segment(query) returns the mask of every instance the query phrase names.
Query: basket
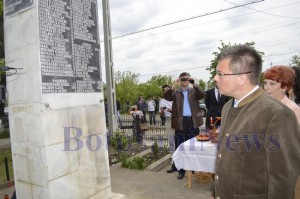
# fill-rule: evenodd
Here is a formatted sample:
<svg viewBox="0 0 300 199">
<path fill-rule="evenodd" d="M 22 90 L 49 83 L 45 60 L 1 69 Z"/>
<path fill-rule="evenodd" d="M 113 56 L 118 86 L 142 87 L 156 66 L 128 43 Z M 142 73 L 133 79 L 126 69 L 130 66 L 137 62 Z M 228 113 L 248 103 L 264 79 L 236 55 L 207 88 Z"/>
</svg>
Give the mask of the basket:
<svg viewBox="0 0 300 199">
<path fill-rule="evenodd" d="M 141 123 L 140 126 L 141 131 L 147 131 L 148 130 L 147 123 Z"/>
<path fill-rule="evenodd" d="M 194 172 L 194 174 L 196 177 L 196 181 L 201 184 L 206 184 L 212 182 L 213 182 L 214 176 L 214 174 L 213 173 L 203 172 Z"/>
</svg>

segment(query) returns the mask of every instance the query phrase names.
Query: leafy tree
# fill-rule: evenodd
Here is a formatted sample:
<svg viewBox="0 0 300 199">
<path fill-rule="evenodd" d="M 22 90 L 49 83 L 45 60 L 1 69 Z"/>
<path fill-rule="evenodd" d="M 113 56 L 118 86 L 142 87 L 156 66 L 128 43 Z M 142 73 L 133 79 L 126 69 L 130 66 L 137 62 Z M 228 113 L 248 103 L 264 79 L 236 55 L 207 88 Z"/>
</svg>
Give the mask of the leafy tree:
<svg viewBox="0 0 300 199">
<path fill-rule="evenodd" d="M 133 104 L 134 104 L 137 99 L 138 87 L 138 80 L 139 74 L 137 74 L 129 72 L 121 72 L 119 71 L 115 73 L 115 79 L 116 83 L 115 87 L 116 91 L 116 97 L 122 105 L 128 102 L 132 105 Z"/>
<path fill-rule="evenodd" d="M 198 85 L 199 83 L 199 86 L 202 90 L 206 90 L 206 82 L 204 80 L 200 79 Z"/>
<path fill-rule="evenodd" d="M 293 55 L 291 59 L 291 65 L 294 66 L 299 66 L 300 68 L 300 54 L 298 55 Z"/>
<path fill-rule="evenodd" d="M 4 79 L 6 74 L 5 71 L 1 70 L 0 71 L 0 75 L 1 77 L 0 81 L 1 83 L 3 78 Z M 0 58 L 0 67 L 5 66 L 5 58 Z"/>
<path fill-rule="evenodd" d="M 2 17 L 3 13 L 3 0 L 0 0 L 0 14 Z"/>
<path fill-rule="evenodd" d="M 223 50 L 233 45 L 230 44 L 232 43 L 226 44 L 221 40 L 221 47 L 218 47 L 219 52 L 213 52 L 212 54 L 215 56 L 213 60 L 211 60 L 211 65 L 206 68 L 206 70 L 210 71 L 211 76 L 209 81 L 208 83 L 209 87 L 214 87 L 214 83 L 213 78 L 216 74 L 216 68 L 218 63 L 216 59 L 217 59 L 217 57 L 220 53 Z M 246 42 L 245 45 L 246 45 L 254 47 L 255 43 L 256 42 Z M 259 51 L 258 52 L 262 55 L 264 55 L 264 53 Z M 234 45 L 236 45 L 235 43 Z"/>
<path fill-rule="evenodd" d="M 146 98 L 150 97 L 148 96 L 156 97 L 163 94 L 161 88 L 164 84 L 171 85 L 172 81 L 171 80 L 171 76 L 165 75 L 158 75 L 156 76 L 152 76 L 150 80 L 149 80 L 144 84 L 140 84 L 139 91 L 144 94 L 142 95 Z"/>
</svg>

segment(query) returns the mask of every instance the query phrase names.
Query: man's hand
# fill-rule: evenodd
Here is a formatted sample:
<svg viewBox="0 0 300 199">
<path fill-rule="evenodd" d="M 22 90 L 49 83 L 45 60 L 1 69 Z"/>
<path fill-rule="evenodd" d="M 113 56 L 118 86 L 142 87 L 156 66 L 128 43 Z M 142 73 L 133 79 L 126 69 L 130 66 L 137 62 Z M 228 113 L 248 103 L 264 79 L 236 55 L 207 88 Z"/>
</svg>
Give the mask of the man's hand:
<svg viewBox="0 0 300 199">
<path fill-rule="evenodd" d="M 189 81 L 191 84 L 194 84 L 194 78 L 193 80 L 190 76 Z"/>
<path fill-rule="evenodd" d="M 175 90 L 177 86 L 179 86 L 181 83 L 180 78 L 178 78 L 173 82 L 172 89 L 173 90 Z"/>
</svg>

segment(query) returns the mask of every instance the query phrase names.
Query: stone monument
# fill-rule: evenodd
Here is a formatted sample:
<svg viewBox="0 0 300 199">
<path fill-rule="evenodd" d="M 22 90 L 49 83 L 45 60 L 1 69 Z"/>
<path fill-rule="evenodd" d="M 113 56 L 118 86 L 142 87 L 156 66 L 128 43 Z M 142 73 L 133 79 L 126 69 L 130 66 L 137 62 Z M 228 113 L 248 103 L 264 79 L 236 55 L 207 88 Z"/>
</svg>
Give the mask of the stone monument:
<svg viewBox="0 0 300 199">
<path fill-rule="evenodd" d="M 108 158 L 103 97 L 100 61 L 100 43 L 98 31 L 98 0 L 5 0 L 4 7 L 5 51 L 6 65 L 13 68 L 22 68 L 7 73 L 7 82 L 9 106 L 9 117 L 15 181 L 17 198 L 41 198 L 96 199 L 118 198 L 123 196 L 111 192 L 110 176 Z"/>
</svg>

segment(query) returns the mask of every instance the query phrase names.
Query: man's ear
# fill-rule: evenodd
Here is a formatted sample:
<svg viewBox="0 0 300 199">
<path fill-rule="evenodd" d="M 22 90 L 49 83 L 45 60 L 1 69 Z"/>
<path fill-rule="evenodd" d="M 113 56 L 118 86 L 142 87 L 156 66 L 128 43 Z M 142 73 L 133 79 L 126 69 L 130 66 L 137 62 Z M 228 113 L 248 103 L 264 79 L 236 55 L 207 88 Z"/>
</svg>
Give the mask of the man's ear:
<svg viewBox="0 0 300 199">
<path fill-rule="evenodd" d="M 241 85 L 245 85 L 248 81 L 249 83 L 249 79 L 246 74 L 242 74 L 238 76 L 238 84 Z"/>
</svg>

